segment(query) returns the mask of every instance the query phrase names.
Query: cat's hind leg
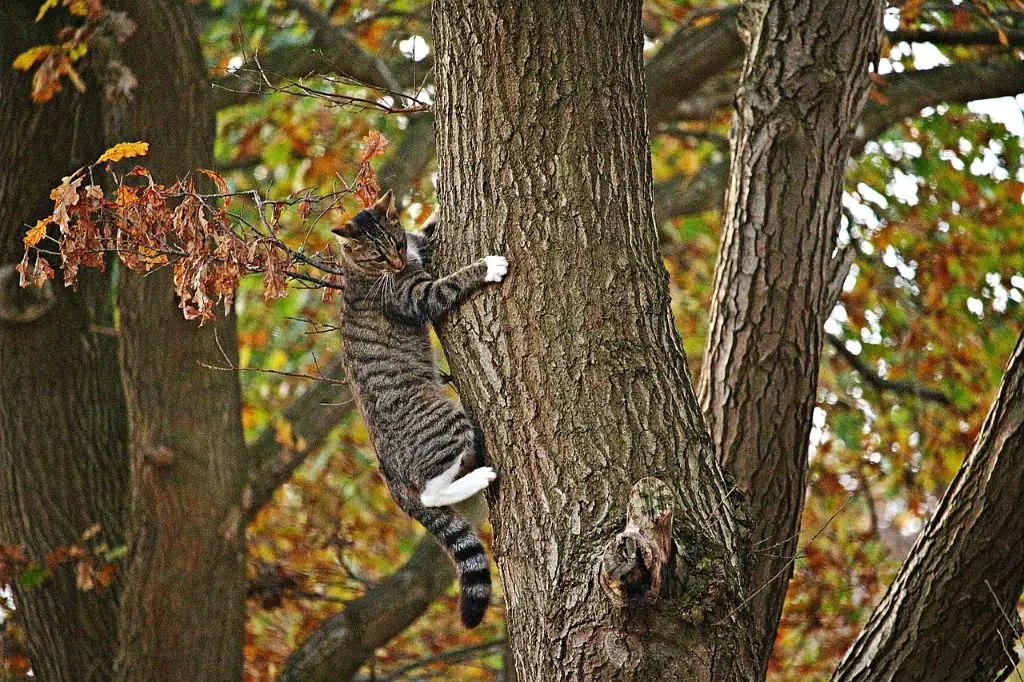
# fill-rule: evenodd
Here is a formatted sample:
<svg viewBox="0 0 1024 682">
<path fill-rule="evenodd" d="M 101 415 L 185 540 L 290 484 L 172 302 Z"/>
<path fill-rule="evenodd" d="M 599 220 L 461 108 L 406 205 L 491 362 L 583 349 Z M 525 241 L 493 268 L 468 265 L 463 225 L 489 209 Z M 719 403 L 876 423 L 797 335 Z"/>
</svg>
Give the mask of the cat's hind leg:
<svg viewBox="0 0 1024 682">
<path fill-rule="evenodd" d="M 452 505 L 467 499 L 484 489 L 496 478 L 497 474 L 491 467 L 479 467 L 459 478 L 454 480 L 461 464 L 461 457 L 453 466 L 438 476 L 427 481 L 420 495 L 421 502 L 428 507 L 434 507 Z"/>
</svg>

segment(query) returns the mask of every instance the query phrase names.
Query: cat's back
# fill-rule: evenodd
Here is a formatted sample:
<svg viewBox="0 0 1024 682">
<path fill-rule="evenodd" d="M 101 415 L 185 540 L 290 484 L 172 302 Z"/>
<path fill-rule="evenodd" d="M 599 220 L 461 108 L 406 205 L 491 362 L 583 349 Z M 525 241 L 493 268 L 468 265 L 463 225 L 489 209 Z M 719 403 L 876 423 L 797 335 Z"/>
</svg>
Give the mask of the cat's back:
<svg viewBox="0 0 1024 682">
<path fill-rule="evenodd" d="M 391 421 L 395 415 L 404 416 L 410 405 L 422 402 L 425 396 L 436 392 L 439 381 L 426 325 L 399 319 L 388 314 L 380 296 L 374 297 L 370 295 L 373 286 L 360 282 L 351 290 L 347 289 L 341 313 L 340 329 L 347 374 L 367 420 L 372 422 Z"/>
</svg>

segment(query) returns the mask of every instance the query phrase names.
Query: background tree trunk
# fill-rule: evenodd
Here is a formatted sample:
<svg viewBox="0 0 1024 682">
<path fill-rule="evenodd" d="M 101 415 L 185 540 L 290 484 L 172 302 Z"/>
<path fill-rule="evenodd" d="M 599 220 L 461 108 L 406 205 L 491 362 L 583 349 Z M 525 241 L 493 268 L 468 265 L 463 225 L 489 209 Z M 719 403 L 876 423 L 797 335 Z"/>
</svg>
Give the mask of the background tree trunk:
<svg viewBox="0 0 1024 682">
<path fill-rule="evenodd" d="M 31 75 L 9 68 L 16 55 L 32 46 L 51 42 L 56 29 L 51 17 L 37 24 L 38 1 L 0 2 L 0 23 L 6 31 L 0 46 L 0 238 L 0 542 L 26 546 L 28 556 L 39 561 L 59 545 L 77 543 L 86 529 L 97 522 L 103 528 L 95 540 L 115 547 L 123 543 L 123 518 L 128 482 L 125 409 L 116 358 L 117 344 L 112 328 L 109 278 L 96 272 L 83 273 L 77 292 L 63 287 L 59 280 L 41 290 L 21 290 L 12 266 L 22 258 L 24 228 L 52 212 L 49 193 L 67 173 L 96 159 L 103 149 L 99 89 L 91 88 L 83 97 L 69 87 L 45 105 L 30 100 Z M 39 681 L 110 680 L 116 643 L 118 579 L 109 590 L 84 592 L 76 587 L 74 566 L 64 565 L 38 587 L 24 589 L 14 582 L 15 599 L 28 635 L 33 670 Z M 28 318 L 23 317 L 24 306 L 40 306 Z"/>
<path fill-rule="evenodd" d="M 868 66 L 878 55 L 883 4 L 878 0 L 783 1 L 746 4 L 740 21 L 749 43 L 731 134 L 732 158 L 724 230 L 716 270 L 710 323 L 699 392 L 719 457 L 749 501 L 752 546 L 745 592 L 755 615 L 762 667 L 767 665 L 792 569 L 804 495 L 809 433 L 814 405 L 824 324 L 836 303 L 849 265 L 838 248 L 843 177 L 854 133 L 869 87 Z"/>
<path fill-rule="evenodd" d="M 494 550 L 505 587 L 509 635 L 521 679 L 550 680 L 750 679 L 755 668 L 730 601 L 737 532 L 671 318 L 665 272 L 660 261 L 653 215 L 645 114 L 639 3 L 622 0 L 547 2 L 543 0 L 487 5 L 454 0 L 433 3 L 438 91 L 436 111 L 441 205 L 440 263 L 451 268 L 493 252 L 509 256 L 510 276 L 499 288 L 487 290 L 439 329 L 461 393 L 479 417 L 488 438 L 488 454 L 500 472 L 493 499 Z M 689 583 L 669 599 L 615 608 L 598 587 L 596 565 L 603 546 L 621 529 L 630 486 L 644 476 L 658 476 L 675 491 L 677 540 L 683 534 Z"/>
<path fill-rule="evenodd" d="M 237 373 L 200 366 L 238 366 L 234 316 L 230 314 L 201 326 L 183 318 L 173 292 L 169 268 L 143 276 L 127 273 L 119 297 L 122 344 L 121 364 L 129 407 L 132 496 L 129 530 L 129 564 L 123 605 L 118 673 L 124 680 L 167 680 L 187 675 L 190 680 L 241 680 L 245 593 L 244 544 L 241 504 L 246 459 L 240 419 L 241 401 Z M 146 164 L 157 180 L 169 184 L 193 169 L 211 165 L 214 130 L 209 84 L 189 6 L 175 0 L 135 0 L 118 3 L 139 26 L 125 46 L 125 61 L 140 81 L 122 131 L 126 138 L 146 140 L 151 144 Z"/>
</svg>

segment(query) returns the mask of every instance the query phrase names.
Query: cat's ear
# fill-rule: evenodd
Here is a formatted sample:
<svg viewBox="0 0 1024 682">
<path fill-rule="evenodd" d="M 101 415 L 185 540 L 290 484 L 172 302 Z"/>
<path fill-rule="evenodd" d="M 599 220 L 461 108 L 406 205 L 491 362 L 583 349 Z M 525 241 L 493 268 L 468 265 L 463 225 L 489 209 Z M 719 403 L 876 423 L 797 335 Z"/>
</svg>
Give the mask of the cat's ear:
<svg viewBox="0 0 1024 682">
<path fill-rule="evenodd" d="M 388 218 L 393 220 L 398 217 L 397 210 L 394 203 L 394 198 L 392 190 L 389 189 L 377 199 L 373 207 L 375 209 Z"/>
<path fill-rule="evenodd" d="M 356 224 L 354 220 L 351 220 L 340 226 L 336 227 L 331 230 L 335 235 L 346 238 L 355 238 L 362 234 L 362 229 Z"/>
</svg>

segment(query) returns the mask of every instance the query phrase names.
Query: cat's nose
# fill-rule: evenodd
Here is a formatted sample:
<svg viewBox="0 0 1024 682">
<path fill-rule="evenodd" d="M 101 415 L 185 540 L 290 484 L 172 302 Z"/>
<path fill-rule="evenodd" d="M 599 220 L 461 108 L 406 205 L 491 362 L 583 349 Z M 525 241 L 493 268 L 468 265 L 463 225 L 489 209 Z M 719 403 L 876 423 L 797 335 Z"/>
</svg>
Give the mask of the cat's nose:
<svg viewBox="0 0 1024 682">
<path fill-rule="evenodd" d="M 404 268 L 406 264 L 405 260 L 398 256 L 388 257 L 388 262 L 391 267 L 396 271 L 400 271 Z"/>
</svg>

